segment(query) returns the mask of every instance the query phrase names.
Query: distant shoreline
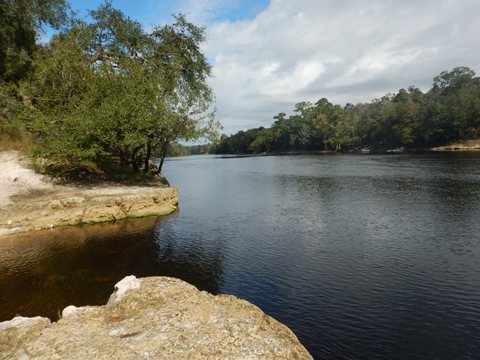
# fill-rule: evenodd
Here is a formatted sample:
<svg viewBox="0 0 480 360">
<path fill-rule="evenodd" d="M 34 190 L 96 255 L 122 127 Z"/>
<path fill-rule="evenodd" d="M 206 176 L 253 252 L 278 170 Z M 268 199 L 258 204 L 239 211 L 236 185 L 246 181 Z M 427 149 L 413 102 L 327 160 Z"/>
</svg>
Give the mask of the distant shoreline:
<svg viewBox="0 0 480 360">
<path fill-rule="evenodd" d="M 295 150 L 278 152 L 250 153 L 199 154 L 197 155 L 226 155 L 234 157 L 261 156 L 292 155 L 337 154 L 389 154 L 412 153 L 447 152 L 475 152 L 480 151 L 480 140 L 468 140 L 468 141 L 435 147 L 415 148 L 409 148 L 379 149 L 361 149 L 345 151 L 323 150 Z"/>
</svg>

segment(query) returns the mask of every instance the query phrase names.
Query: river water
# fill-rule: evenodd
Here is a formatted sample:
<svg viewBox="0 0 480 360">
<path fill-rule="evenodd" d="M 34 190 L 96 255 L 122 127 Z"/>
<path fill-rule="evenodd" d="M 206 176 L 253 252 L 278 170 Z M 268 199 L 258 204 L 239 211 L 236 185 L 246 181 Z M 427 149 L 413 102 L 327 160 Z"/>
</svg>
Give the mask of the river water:
<svg viewBox="0 0 480 360">
<path fill-rule="evenodd" d="M 181 278 L 209 292 L 233 294 L 248 300 L 291 328 L 316 359 L 480 359 L 480 154 L 450 153 L 445 154 L 353 155 L 323 155 L 236 157 L 198 156 L 170 159 L 165 164 L 164 172 L 171 183 L 180 189 L 180 209 L 176 214 L 160 219 L 141 219 L 109 224 L 49 231 L 3 239 L 0 244 L 0 320 L 11 319 L 15 314 L 56 316 L 65 305 L 101 304 L 106 302 L 115 282 L 127 275 L 167 275 Z"/>
</svg>

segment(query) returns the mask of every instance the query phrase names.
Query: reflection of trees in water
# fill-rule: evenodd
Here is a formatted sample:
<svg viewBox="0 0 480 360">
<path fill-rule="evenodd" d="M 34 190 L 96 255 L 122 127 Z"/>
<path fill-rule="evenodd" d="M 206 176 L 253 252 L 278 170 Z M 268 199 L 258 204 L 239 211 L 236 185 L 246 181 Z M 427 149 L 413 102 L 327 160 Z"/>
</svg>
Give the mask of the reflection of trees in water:
<svg viewBox="0 0 480 360">
<path fill-rule="evenodd" d="M 217 293 L 222 263 L 220 256 L 206 252 L 202 253 L 203 248 L 194 248 L 177 247 L 174 241 L 169 241 L 165 251 L 159 251 L 158 246 L 154 241 L 156 225 L 164 219 L 146 218 L 125 221 L 115 224 L 108 224 L 62 229 L 26 235 L 16 236 L 0 244 L 0 306 L 0 321 L 10 319 L 16 315 L 31 316 L 41 315 L 56 319 L 63 308 L 72 304 L 77 306 L 105 304 L 113 290 L 113 285 L 125 276 L 133 274 L 138 277 L 161 275 L 178 277 L 189 282 L 202 289 Z"/>
</svg>

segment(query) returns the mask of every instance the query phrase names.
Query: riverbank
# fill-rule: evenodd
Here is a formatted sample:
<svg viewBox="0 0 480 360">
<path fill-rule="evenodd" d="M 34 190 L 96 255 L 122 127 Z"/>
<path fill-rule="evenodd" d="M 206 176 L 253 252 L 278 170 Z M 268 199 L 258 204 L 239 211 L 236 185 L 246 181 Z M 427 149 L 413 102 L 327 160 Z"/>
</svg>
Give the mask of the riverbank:
<svg viewBox="0 0 480 360">
<path fill-rule="evenodd" d="M 467 140 L 467 141 L 450 144 L 448 145 L 431 148 L 432 151 L 480 151 L 480 140 Z"/>
<path fill-rule="evenodd" d="M 61 226 L 98 223 L 110 221 L 115 221 L 131 217 L 158 216 L 170 214 L 177 209 L 178 199 L 178 189 L 160 184 L 144 186 L 128 186 L 112 183 L 88 185 L 84 184 L 56 184 L 52 178 L 38 174 L 30 168 L 28 159 L 17 152 L 2 152 L 0 156 L 0 188 L 0 236 L 29 231 L 54 228 Z"/>
<path fill-rule="evenodd" d="M 291 155 L 314 155 L 337 154 L 341 154 L 345 153 L 352 154 L 378 154 L 401 153 L 417 153 L 440 152 L 476 151 L 480 151 L 480 140 L 467 140 L 462 142 L 458 142 L 446 145 L 436 147 L 410 148 L 400 147 L 391 149 L 385 148 L 380 149 L 376 148 L 368 148 L 344 151 L 326 150 L 300 150 L 278 151 L 259 153 L 255 153 L 215 154 L 219 156 L 240 157 L 268 156 Z"/>
</svg>

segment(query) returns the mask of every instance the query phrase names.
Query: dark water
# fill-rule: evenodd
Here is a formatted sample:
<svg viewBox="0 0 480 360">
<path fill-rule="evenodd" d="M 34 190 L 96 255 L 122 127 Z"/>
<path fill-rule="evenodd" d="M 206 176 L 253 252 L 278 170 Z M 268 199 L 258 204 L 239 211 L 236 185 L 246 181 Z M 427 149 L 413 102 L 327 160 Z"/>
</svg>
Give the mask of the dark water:
<svg viewBox="0 0 480 360">
<path fill-rule="evenodd" d="M 211 292 L 231 293 L 249 300 L 291 328 L 317 359 L 480 359 L 480 154 L 419 154 L 413 155 L 329 155 L 232 158 L 192 157 L 170 160 L 165 165 L 165 176 L 180 189 L 180 212 L 162 219 L 143 219 L 108 225 L 70 229 L 8 239 L 0 241 L 0 317 L 4 320 L 17 314 L 54 316 L 66 305 L 101 304 L 107 300 L 114 283 L 126 275 L 169 275 L 179 277 Z"/>
</svg>

